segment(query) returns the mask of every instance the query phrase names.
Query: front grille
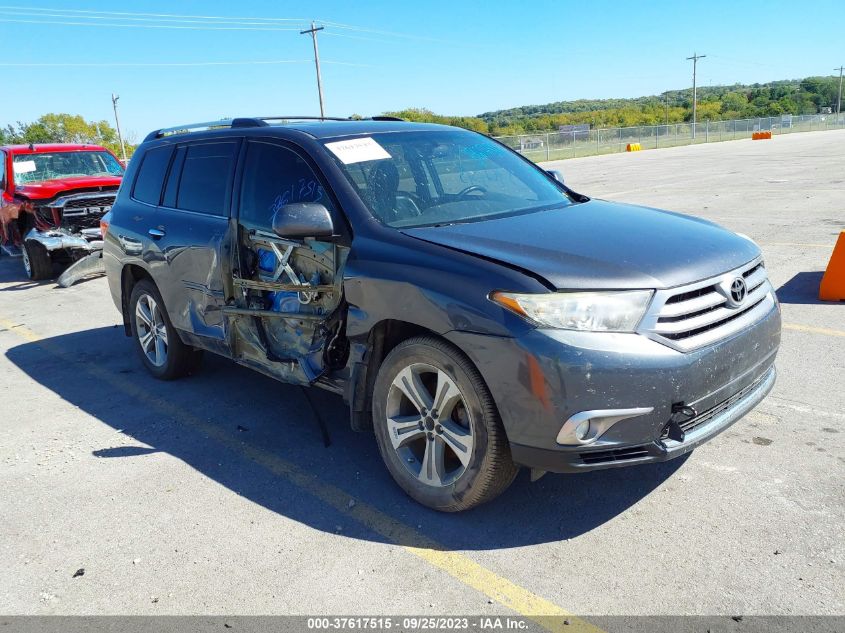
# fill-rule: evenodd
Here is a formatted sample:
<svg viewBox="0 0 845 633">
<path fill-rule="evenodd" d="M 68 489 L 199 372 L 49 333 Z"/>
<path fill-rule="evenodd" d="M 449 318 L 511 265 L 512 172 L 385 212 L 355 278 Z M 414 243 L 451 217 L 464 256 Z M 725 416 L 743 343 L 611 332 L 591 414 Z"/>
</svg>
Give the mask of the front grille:
<svg viewBox="0 0 845 633">
<path fill-rule="evenodd" d="M 774 304 L 771 287 L 762 261 L 757 261 L 716 278 L 679 289 L 658 292 L 655 301 L 642 327 L 652 336 L 681 351 L 687 351 L 713 343 L 733 334 L 762 317 Z M 745 298 L 737 306 L 730 298 L 730 286 L 739 276 L 744 280 L 747 290 Z"/>
<path fill-rule="evenodd" d="M 86 208 L 93 207 L 97 207 L 112 206 L 115 199 L 115 194 L 103 195 L 81 198 L 75 198 L 67 201 L 64 207 L 65 210 Z"/>
<path fill-rule="evenodd" d="M 709 423 L 716 417 L 729 409 L 742 400 L 751 392 L 758 387 L 764 379 L 766 375 L 763 376 L 722 402 L 690 419 L 678 424 L 683 431 L 688 433 Z M 669 431 L 667 427 L 663 432 L 661 436 L 661 440 L 667 440 Z"/>
<path fill-rule="evenodd" d="M 116 194 L 112 194 L 86 196 L 67 200 L 62 209 L 62 226 L 74 232 L 78 232 L 84 229 L 99 227 L 100 218 L 110 209 L 114 202 Z"/>
<path fill-rule="evenodd" d="M 583 452 L 578 454 L 584 464 L 597 464 L 611 462 L 626 461 L 649 456 L 648 445 L 632 447 L 600 451 Z"/>
</svg>

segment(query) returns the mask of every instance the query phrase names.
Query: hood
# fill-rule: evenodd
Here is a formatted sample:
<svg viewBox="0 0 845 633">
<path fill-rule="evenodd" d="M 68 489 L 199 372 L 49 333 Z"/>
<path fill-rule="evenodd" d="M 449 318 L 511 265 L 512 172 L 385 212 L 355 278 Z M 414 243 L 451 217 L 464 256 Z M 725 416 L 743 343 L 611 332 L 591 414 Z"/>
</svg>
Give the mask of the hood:
<svg viewBox="0 0 845 633">
<path fill-rule="evenodd" d="M 84 177 L 73 177 L 16 185 L 15 193 L 33 200 L 48 199 L 62 193 L 72 193 L 75 189 L 88 190 L 95 190 L 100 187 L 104 190 L 113 190 L 120 186 L 121 177 L 109 176 L 86 176 Z"/>
<path fill-rule="evenodd" d="M 519 267 L 543 278 L 557 289 L 593 289 L 668 288 L 718 275 L 749 262 L 760 254 L 759 248 L 751 241 L 708 221 L 671 212 L 598 200 L 591 200 L 563 208 L 471 223 L 401 230 L 406 235 Z"/>
</svg>

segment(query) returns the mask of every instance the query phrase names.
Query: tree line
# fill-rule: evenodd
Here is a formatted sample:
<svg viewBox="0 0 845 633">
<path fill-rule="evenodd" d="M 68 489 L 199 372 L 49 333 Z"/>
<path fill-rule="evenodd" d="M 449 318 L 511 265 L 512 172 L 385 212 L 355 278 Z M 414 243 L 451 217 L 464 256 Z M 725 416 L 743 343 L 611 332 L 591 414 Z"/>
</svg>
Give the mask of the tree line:
<svg viewBox="0 0 845 633">
<path fill-rule="evenodd" d="M 492 135 L 508 135 L 557 130 L 560 125 L 588 124 L 592 127 L 624 127 L 689 122 L 692 118 L 692 89 L 666 91 L 660 95 L 626 99 L 579 100 L 519 107 L 488 112 L 472 117 L 440 115 L 426 109 L 411 108 L 386 114 L 414 121 L 442 123 L 466 128 Z M 796 115 L 835 111 L 839 86 L 838 76 L 776 81 L 765 84 L 719 86 L 703 86 L 698 88 L 697 121 L 724 120 L 778 116 L 786 114 Z"/>
<path fill-rule="evenodd" d="M 422 107 L 383 113 L 412 121 L 440 123 L 464 128 L 495 136 L 555 131 L 562 125 L 588 124 L 592 127 L 624 127 L 689 122 L 692 118 L 692 90 L 670 90 L 659 95 L 626 99 L 614 99 L 563 101 L 540 105 L 532 105 L 488 112 L 474 116 L 458 116 L 440 115 Z M 698 89 L 697 121 L 738 119 L 777 116 L 788 114 L 796 115 L 835 111 L 839 86 L 839 77 L 827 76 L 747 85 L 703 86 Z M 50 113 L 42 116 L 34 122 L 0 125 L 0 144 L 59 143 L 87 143 L 105 146 L 120 156 L 120 144 L 116 130 L 106 121 L 86 121 L 82 116 Z M 125 138 L 128 156 L 134 151 L 135 138 Z"/>
<path fill-rule="evenodd" d="M 13 144 L 48 143 L 70 143 L 100 145 L 108 148 L 120 157 L 120 144 L 116 129 L 106 121 L 86 121 L 82 116 L 59 113 L 50 113 L 42 116 L 34 122 L 28 123 L 18 122 L 0 127 L 0 145 Z M 134 148 L 134 143 L 126 141 L 127 157 Z"/>
</svg>

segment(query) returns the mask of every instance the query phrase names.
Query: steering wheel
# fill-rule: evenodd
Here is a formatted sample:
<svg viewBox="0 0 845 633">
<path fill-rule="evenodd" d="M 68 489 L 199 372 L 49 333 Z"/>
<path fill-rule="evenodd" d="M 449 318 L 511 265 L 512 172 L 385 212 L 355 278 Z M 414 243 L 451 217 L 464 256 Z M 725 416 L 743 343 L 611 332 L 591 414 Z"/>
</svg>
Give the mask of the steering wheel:
<svg viewBox="0 0 845 633">
<path fill-rule="evenodd" d="M 408 192 L 401 191 L 396 193 L 396 203 L 394 209 L 394 215 L 398 218 L 403 216 L 418 217 L 423 214 L 421 200 L 415 194 Z"/>
<path fill-rule="evenodd" d="M 460 198 L 464 198 L 469 194 L 475 191 L 482 193 L 486 193 L 488 191 L 484 187 L 477 185 L 471 185 L 466 187 L 456 194 L 456 197 Z"/>
</svg>

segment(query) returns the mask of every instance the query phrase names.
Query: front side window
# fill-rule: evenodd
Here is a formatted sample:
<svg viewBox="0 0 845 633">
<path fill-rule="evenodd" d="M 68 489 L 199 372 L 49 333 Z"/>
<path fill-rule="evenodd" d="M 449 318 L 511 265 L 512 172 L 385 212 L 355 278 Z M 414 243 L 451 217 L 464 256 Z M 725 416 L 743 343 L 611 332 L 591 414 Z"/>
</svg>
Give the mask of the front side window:
<svg viewBox="0 0 845 633">
<path fill-rule="evenodd" d="M 322 204 L 332 211 L 332 205 L 328 196 L 314 172 L 305 160 L 293 151 L 279 145 L 259 141 L 249 142 L 246 154 L 240 200 L 239 216 L 241 223 L 257 228 L 267 229 L 271 227 L 274 214 L 286 204 L 302 202 Z"/>
<path fill-rule="evenodd" d="M 372 214 L 384 224 L 398 228 L 470 222 L 568 205 L 574 203 L 564 191 L 541 172 L 506 148 L 484 136 L 463 131 L 449 130 L 373 134 L 369 137 L 337 141 L 330 139 L 325 142 L 326 148 L 347 176 Z"/>
<path fill-rule="evenodd" d="M 65 178 L 80 177 L 106 177 L 121 176 L 125 173 L 123 166 L 109 152 L 101 151 L 73 151 L 69 152 L 49 152 L 17 155 L 13 157 L 13 171 L 15 180 L 19 185 Z"/>
<path fill-rule="evenodd" d="M 237 142 L 217 142 L 215 143 L 202 143 L 188 146 L 183 165 L 176 198 L 176 208 L 216 215 L 227 215 L 227 198 L 230 186 L 230 180 L 233 172 L 237 146 Z"/>
</svg>

